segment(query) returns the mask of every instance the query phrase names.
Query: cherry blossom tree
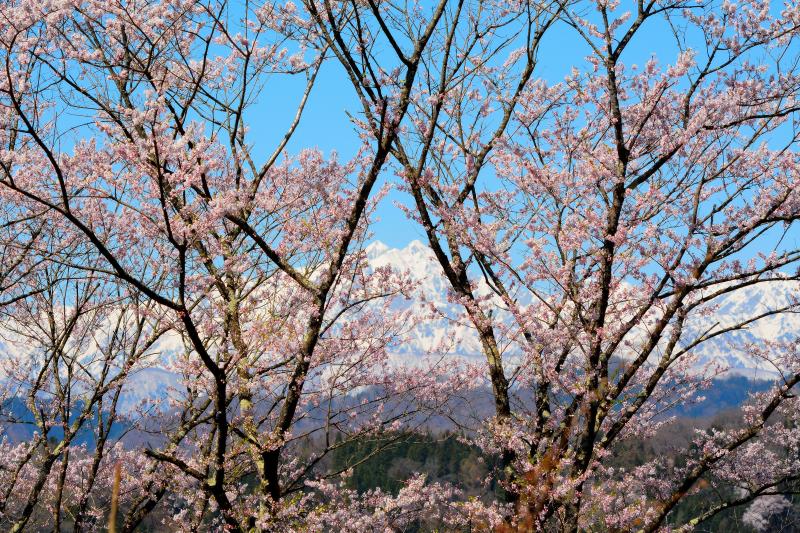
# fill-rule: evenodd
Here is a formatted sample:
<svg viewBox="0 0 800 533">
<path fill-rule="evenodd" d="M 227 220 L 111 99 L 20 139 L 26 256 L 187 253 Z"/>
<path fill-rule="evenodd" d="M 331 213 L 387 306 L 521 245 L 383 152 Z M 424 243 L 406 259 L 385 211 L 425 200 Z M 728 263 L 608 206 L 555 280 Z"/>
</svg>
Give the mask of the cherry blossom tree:
<svg viewBox="0 0 800 533">
<path fill-rule="evenodd" d="M 175 510 L 164 525 L 176 529 L 281 530 L 315 509 L 313 492 L 306 483 L 337 474 L 319 468 L 326 454 L 354 439 L 392 428 L 420 409 L 409 397 L 436 399 L 437 368 L 392 366 L 387 353 L 414 319 L 392 305 L 414 288 L 408 279 L 390 269 L 369 269 L 361 248 L 369 233 L 369 219 L 382 193 L 376 185 L 407 109 L 423 50 L 444 24 L 444 0 L 430 9 L 418 5 L 397 69 L 380 73 L 379 98 L 363 102 L 370 119 L 355 124 L 365 139 L 360 151 L 348 160 L 313 149 L 287 152 L 322 64 L 336 41 L 359 42 L 364 50 L 397 42 L 370 9 L 357 3 L 314 7 L 303 15 L 294 5 L 179 1 L 21 1 L 2 4 L 0 105 L 2 109 L 0 197 L 10 224 L 29 224 L 30 239 L 11 235 L 4 276 L 19 286 L 30 261 L 65 266 L 115 288 L 120 302 L 139 301 L 134 317 L 157 318 L 176 346 L 157 363 L 181 377 L 160 417 L 139 421 L 142 431 L 159 433 L 163 446 L 147 447 L 123 474 L 138 490 L 126 492 L 121 529 L 132 532 L 157 506 Z M 41 436 L 22 448 L 44 455 L 24 511 L 12 515 L 21 529 L 34 506 L 54 505 L 57 529 L 62 504 L 42 489 L 57 476 L 58 495 L 72 475 L 69 447 L 73 429 L 53 448 L 45 444 L 46 427 L 57 422 L 41 419 Z M 304 88 L 284 135 L 272 146 L 250 134 L 269 77 L 297 79 Z M 56 341 L 73 334 L 77 350 L 90 330 L 73 332 L 84 303 L 69 283 L 51 313 L 73 316 L 55 333 L 37 331 L 38 306 L 32 309 L 24 331 Z M 93 413 L 102 418 L 106 391 L 119 395 L 120 383 L 102 373 L 102 365 L 84 369 L 95 381 L 91 402 L 83 403 L 80 424 Z M 53 228 L 62 244 L 30 253 L 38 220 Z M 40 367 L 19 368 L 32 411 L 44 385 L 30 386 L 30 375 Z M 143 342 L 138 319 L 117 323 L 120 339 Z M 63 425 L 70 415 L 69 401 L 50 417 Z M 60 361 L 40 365 L 59 383 Z M 77 522 L 84 523 L 86 496 L 72 494 L 81 500 Z M 21 305 L 32 306 L 37 298 L 20 293 Z M 127 316 L 122 306 L 107 318 Z M 96 480 L 101 450 L 90 474 Z M 119 364 L 118 348 L 108 353 Z M 45 346 L 42 357 L 56 357 Z M 17 464 L 31 463 L 28 453 Z"/>
<path fill-rule="evenodd" d="M 114 443 L 112 427 L 118 420 L 118 404 L 127 376 L 148 364 L 152 347 L 163 331 L 146 307 L 120 296 L 117 287 L 93 275 L 61 265 L 47 264 L 30 275 L 18 290 L 33 296 L 18 297 L 15 304 L 3 306 L 2 337 L 4 341 L 1 425 L 19 436 L 15 441 L 3 440 L 3 491 L 0 497 L 0 521 L 8 531 L 15 531 L 52 526 L 59 531 L 68 523 L 76 530 L 84 530 L 91 522 L 104 526 L 111 467 L 116 462 L 124 462 L 130 475 L 126 494 L 135 494 L 138 489 L 133 483 L 140 462 Z"/>
<path fill-rule="evenodd" d="M 120 529 L 131 532 L 154 515 L 172 530 L 276 531 L 332 528 L 394 531 L 426 519 L 431 528 L 546 530 L 687 530 L 729 508 L 789 492 L 800 475 L 796 385 L 800 380 L 798 341 L 784 338 L 732 347 L 770 365 L 777 378 L 773 389 L 753 396 L 734 427 L 698 431 L 685 449 L 625 469 L 614 465 L 629 440 L 650 436 L 666 424 L 671 406 L 693 401 L 723 368 L 715 362 L 699 367 L 700 348 L 767 318 L 798 311 L 797 297 L 734 322 L 714 314 L 720 299 L 761 283 L 797 288 L 799 194 L 797 190 L 798 7 L 755 0 L 699 3 L 682 0 L 499 2 L 491 0 L 393 3 L 362 0 L 264 4 L 215 0 L 10 0 L 0 5 L 0 224 L 0 302 L 7 341 L 29 349 L 12 352 L 2 401 L 26 398 L 29 413 L 38 432 L 28 443 L 2 443 L 0 518 L 12 531 L 44 524 L 64 529 L 67 514 L 77 530 L 103 528 L 113 464 L 121 464 Z M 326 455 L 342 445 L 423 420 L 468 386 L 490 388 L 496 417 L 468 429 L 485 452 L 500 455 L 505 502 L 492 505 L 462 498 L 457 488 L 414 476 L 396 496 L 375 490 L 359 495 L 341 482 L 348 472 L 324 469 Z M 396 304 L 417 290 L 406 273 L 369 267 L 363 250 L 374 213 L 386 190 L 378 182 L 393 171 L 410 199 L 407 214 L 420 225 L 462 312 L 448 319 L 470 323 L 486 361 L 472 366 L 438 357 L 398 366 L 388 353 L 421 318 Z M 292 144 L 322 68 L 336 68 L 349 80 L 359 103 L 349 113 L 361 148 L 348 158 Z M 156 409 L 143 406 L 124 420 L 159 439 L 142 450 L 124 450 L 111 436 L 119 399 L 135 372 L 152 364 L 170 370 L 179 380 Z M 585 56 L 559 84 L 539 78 L 548 37 L 555 30 L 582 44 Z M 294 115 L 273 139 L 257 133 L 274 78 L 299 86 Z M 635 61 L 635 47 L 652 30 L 672 34 L 672 56 Z M 670 513 L 703 486 L 717 495 L 685 523 L 674 523 Z M 93 433 L 93 449 L 77 445 L 81 431 Z"/>
<path fill-rule="evenodd" d="M 799 473 L 795 386 L 800 381 L 796 341 L 732 346 L 766 363 L 778 378 L 772 391 L 755 396 L 737 428 L 702 433 L 674 457 L 660 457 L 627 471 L 613 468 L 615 454 L 631 438 L 647 438 L 666 422 L 670 406 L 695 399 L 725 367 L 713 363 L 698 370 L 698 351 L 706 344 L 769 317 L 798 311 L 796 226 L 800 210 L 797 188 L 798 10 L 796 5 L 774 6 L 762 1 L 696 3 L 682 1 L 621 3 L 604 1 L 549 5 L 537 12 L 524 2 L 510 7 L 530 28 L 504 63 L 485 60 L 483 35 L 477 33 L 466 51 L 448 41 L 430 49 L 421 77 L 429 82 L 415 94 L 406 129 L 392 147 L 403 183 L 413 202 L 408 215 L 421 225 L 464 316 L 449 318 L 471 323 L 483 349 L 485 382 L 493 391 L 497 416 L 479 442 L 505 457 L 507 498 L 517 507 L 509 526 L 525 529 L 581 530 L 598 528 L 652 531 L 668 526 L 671 511 L 701 486 L 719 487 L 720 498 L 682 527 L 690 528 L 728 508 L 741 505 L 796 480 Z M 587 55 L 562 82 L 553 84 L 536 77 L 543 32 L 550 24 L 582 43 Z M 746 320 L 710 320 L 718 300 L 756 284 L 782 284 L 790 294 L 779 307 L 752 310 Z M 652 57 L 637 65 L 627 59 L 649 31 L 674 33 L 673 57 Z M 743 489 L 744 497 L 723 487 Z"/>
<path fill-rule="evenodd" d="M 785 527 L 793 527 L 796 522 L 797 518 L 792 516 L 791 503 L 786 497 L 778 495 L 766 495 L 757 499 L 750 504 L 745 512 L 742 516 L 742 521 L 748 524 L 757 531 L 768 531 L 771 526 L 779 530 Z"/>
</svg>

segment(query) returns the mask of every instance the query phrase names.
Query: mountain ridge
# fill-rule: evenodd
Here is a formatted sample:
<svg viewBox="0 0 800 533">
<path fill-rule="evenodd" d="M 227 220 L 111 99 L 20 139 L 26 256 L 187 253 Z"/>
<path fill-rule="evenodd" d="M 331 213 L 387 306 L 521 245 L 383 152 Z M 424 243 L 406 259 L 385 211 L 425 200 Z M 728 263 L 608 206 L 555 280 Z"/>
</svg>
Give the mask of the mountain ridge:
<svg viewBox="0 0 800 533">
<path fill-rule="evenodd" d="M 698 367 L 717 361 L 729 367 L 730 374 L 738 375 L 750 374 L 754 377 L 777 376 L 778 370 L 763 361 L 756 360 L 738 346 L 759 342 L 788 340 L 794 335 L 800 333 L 800 313 L 789 313 L 762 319 L 751 324 L 745 329 L 730 332 L 705 342 L 693 351 L 698 357 Z M 763 312 L 795 303 L 800 292 L 800 282 L 774 280 L 738 289 L 715 300 L 718 309 L 710 316 L 691 318 L 687 325 L 686 331 L 690 338 L 707 330 L 716 323 L 722 328 Z M 457 317 L 460 313 L 459 305 L 447 301 L 448 285 L 432 251 L 419 240 L 414 240 L 402 248 L 392 248 L 379 241 L 373 241 L 365 249 L 369 264 L 375 268 L 388 265 L 407 271 L 411 278 L 420 283 L 420 292 L 446 314 Z M 437 349 L 447 337 L 453 338 L 455 349 L 451 354 L 471 359 L 481 357 L 482 349 L 474 330 L 462 323 L 447 326 L 441 321 L 421 325 L 414 331 L 398 352 L 407 355 L 428 353 Z M 489 292 L 483 282 L 477 291 L 483 295 Z M 419 302 L 409 302 L 410 307 Z"/>
</svg>

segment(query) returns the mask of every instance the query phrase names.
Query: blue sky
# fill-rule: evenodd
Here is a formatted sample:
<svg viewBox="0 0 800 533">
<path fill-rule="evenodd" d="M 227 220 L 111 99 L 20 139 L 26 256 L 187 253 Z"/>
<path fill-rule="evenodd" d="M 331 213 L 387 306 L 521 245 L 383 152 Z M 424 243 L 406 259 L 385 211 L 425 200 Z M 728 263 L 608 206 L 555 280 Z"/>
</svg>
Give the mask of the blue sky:
<svg viewBox="0 0 800 533">
<path fill-rule="evenodd" d="M 348 80 L 336 64 L 330 61 L 321 71 L 307 105 L 304 116 L 288 148 L 289 152 L 312 147 L 328 152 L 335 151 L 343 158 L 352 156 L 358 148 L 358 139 L 345 111 L 360 110 L 360 105 Z M 302 81 L 276 77 L 267 84 L 258 107 L 265 118 L 251 124 L 252 138 L 277 140 L 291 121 L 303 90 Z M 571 71 L 573 65 L 581 65 L 583 59 L 589 52 L 587 45 L 573 33 L 561 28 L 547 35 L 541 49 L 538 76 L 552 82 L 558 82 Z M 383 200 L 378 213 L 379 221 L 374 225 L 375 238 L 393 247 L 401 247 L 415 239 L 425 240 L 422 230 L 412 222 L 395 206 L 395 202 L 406 202 L 408 198 L 396 191 L 391 193 Z M 668 62 L 674 59 L 676 50 L 665 27 L 643 34 L 634 42 L 630 62 L 643 63 L 654 54 Z M 386 173 L 382 178 L 384 183 L 394 177 Z"/>
<path fill-rule="evenodd" d="M 361 110 L 349 81 L 335 62 L 332 61 L 323 67 L 307 105 L 304 117 L 288 148 L 290 154 L 304 148 L 318 148 L 327 153 L 335 150 L 342 159 L 353 156 L 358 147 L 358 139 L 346 113 Z M 251 139 L 267 140 L 266 147 L 272 146 L 283 133 L 293 117 L 303 89 L 303 80 L 276 77 L 267 84 L 253 117 L 263 113 L 263 118 L 251 123 Z M 546 35 L 539 54 L 539 64 L 535 75 L 552 83 L 560 81 L 571 71 L 573 66 L 585 67 L 584 58 L 591 53 L 586 43 L 574 32 L 562 26 Z M 671 63 L 676 59 L 678 51 L 673 34 L 665 21 L 657 17 L 648 21 L 630 43 L 623 57 L 623 63 L 642 65 L 652 57 L 656 57 L 662 65 Z M 401 247 L 415 239 L 426 240 L 420 227 L 410 221 L 394 204 L 398 202 L 405 203 L 409 200 L 401 193 L 394 191 L 383 200 L 378 211 L 379 221 L 373 226 L 374 238 L 394 247 Z M 381 179 L 381 185 L 396 178 L 387 171 Z M 620 11 L 627 8 L 629 2 L 633 8 L 632 0 L 623 0 Z M 779 8 L 780 2 L 772 7 Z"/>
</svg>

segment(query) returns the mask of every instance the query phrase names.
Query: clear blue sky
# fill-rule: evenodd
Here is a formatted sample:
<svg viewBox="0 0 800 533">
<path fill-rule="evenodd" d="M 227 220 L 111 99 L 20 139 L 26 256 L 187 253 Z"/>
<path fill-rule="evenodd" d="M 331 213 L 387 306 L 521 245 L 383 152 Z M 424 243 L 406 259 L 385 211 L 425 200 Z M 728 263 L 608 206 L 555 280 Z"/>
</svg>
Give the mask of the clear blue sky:
<svg viewBox="0 0 800 533">
<path fill-rule="evenodd" d="M 288 149 L 291 153 L 303 148 L 316 147 L 327 153 L 335 150 L 342 159 L 351 157 L 358 148 L 358 140 L 346 113 L 361 110 L 349 81 L 335 62 L 330 62 L 321 71 L 308 103 L 304 117 Z M 292 119 L 303 88 L 302 81 L 277 77 L 268 83 L 257 108 L 263 113 L 263 119 L 251 124 L 252 139 L 275 140 L 281 136 Z M 585 42 L 573 32 L 562 27 L 550 32 L 545 38 L 540 53 L 536 75 L 552 83 L 560 81 L 576 66 L 586 68 L 585 58 L 590 52 Z M 663 64 L 674 62 L 678 52 L 671 30 L 662 19 L 649 21 L 630 43 L 623 58 L 624 63 L 641 65 L 654 56 Z M 394 191 L 384 199 L 378 211 L 379 222 L 374 225 L 375 238 L 393 247 L 401 247 L 414 239 L 425 240 L 422 230 L 407 218 L 393 203 L 409 201 L 403 194 Z M 381 179 L 381 185 L 395 176 L 386 173 Z M 622 0 L 622 10 L 627 3 L 631 0 Z M 275 146 L 272 141 L 264 146 Z"/>
</svg>

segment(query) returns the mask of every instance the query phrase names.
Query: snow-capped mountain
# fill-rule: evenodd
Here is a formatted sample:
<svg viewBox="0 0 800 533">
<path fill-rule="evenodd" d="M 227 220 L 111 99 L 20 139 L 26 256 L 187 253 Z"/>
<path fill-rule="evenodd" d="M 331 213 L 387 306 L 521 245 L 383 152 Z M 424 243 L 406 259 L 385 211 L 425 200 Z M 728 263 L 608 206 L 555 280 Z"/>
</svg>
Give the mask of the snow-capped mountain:
<svg viewBox="0 0 800 533">
<path fill-rule="evenodd" d="M 749 345 L 763 346 L 765 341 L 778 342 L 787 342 L 800 334 L 800 312 L 794 312 L 777 314 L 756 320 L 737 330 L 727 332 L 704 343 L 693 351 L 700 356 L 700 362 L 707 363 L 715 359 L 734 370 L 754 370 L 773 375 L 779 371 L 772 363 L 752 355 L 744 348 Z M 753 285 L 739 289 L 718 299 L 711 315 L 694 319 L 689 322 L 689 328 L 694 335 L 699 335 L 713 327 L 720 329 L 729 328 L 774 310 L 796 305 L 800 296 L 800 283 L 792 281 L 774 281 Z"/>
<path fill-rule="evenodd" d="M 765 377 L 775 373 L 776 369 L 764 361 L 753 357 L 742 348 L 750 343 L 787 340 L 800 332 L 800 313 L 783 313 L 753 322 L 742 329 L 726 333 L 708 340 L 692 351 L 698 355 L 698 368 L 712 361 L 718 361 L 735 373 L 757 377 Z M 714 313 L 708 316 L 697 314 L 687 321 L 685 338 L 688 342 L 714 328 L 726 328 L 772 310 L 786 306 L 800 298 L 800 283 L 792 281 L 775 281 L 748 286 L 719 297 L 714 302 Z M 408 272 L 419 284 L 419 291 L 448 317 L 460 316 L 459 305 L 448 301 L 448 284 L 432 251 L 422 242 L 416 240 L 401 249 L 391 248 L 380 242 L 374 242 L 365 249 L 371 265 L 377 267 L 388 265 Z M 475 332 L 465 323 L 456 323 L 442 319 L 424 323 L 416 329 L 399 351 L 404 354 L 421 354 L 436 350 L 443 346 L 451 346 L 451 353 L 470 358 L 481 356 L 481 347 Z M 421 305 L 415 302 L 412 306 Z"/>
<path fill-rule="evenodd" d="M 407 272 L 412 279 L 418 283 L 417 292 L 419 299 L 406 303 L 404 307 L 409 306 L 423 316 L 431 315 L 430 307 L 425 301 L 432 303 L 443 314 L 440 318 L 425 320 L 416 326 L 412 334 L 396 352 L 404 356 L 425 354 L 433 352 L 445 352 L 469 358 L 480 357 L 482 352 L 479 340 L 470 326 L 466 323 L 446 319 L 461 316 L 461 309 L 458 304 L 448 301 L 449 284 L 442 273 L 441 268 L 430 248 L 418 240 L 413 240 L 403 248 L 391 248 L 379 241 L 372 242 L 365 249 L 370 266 L 374 268 L 389 266 L 399 271 Z"/>
<path fill-rule="evenodd" d="M 166 409 L 166 406 L 160 403 L 176 390 L 180 388 L 180 379 L 178 375 L 162 368 L 152 367 L 137 371 L 130 375 L 123 388 L 117 408 L 122 412 L 132 412 L 138 408 L 142 409 L 153 408 Z"/>
<path fill-rule="evenodd" d="M 419 356 L 432 353 L 447 353 L 458 358 L 479 361 L 483 359 L 479 338 L 466 320 L 454 321 L 463 314 L 460 305 L 448 299 L 449 286 L 432 251 L 422 242 L 416 240 L 401 248 L 392 248 L 378 241 L 367 246 L 365 251 L 370 265 L 375 268 L 389 266 L 408 273 L 418 284 L 418 293 L 440 311 L 438 318 L 423 320 L 397 350 L 394 359 L 400 364 L 415 364 Z M 751 356 L 741 347 L 751 343 L 758 345 L 766 341 L 788 340 L 794 335 L 800 334 L 800 313 L 779 315 L 765 318 L 748 325 L 746 329 L 729 332 L 712 339 L 692 351 L 698 355 L 697 368 L 716 360 L 731 369 L 731 373 L 753 378 L 774 377 L 776 369 L 765 361 Z M 708 331 L 711 327 L 724 328 L 770 310 L 785 306 L 800 297 L 800 282 L 769 282 L 750 286 L 720 297 L 713 314 L 691 318 L 687 323 L 686 336 L 689 340 Z M 134 373 L 124 387 L 119 406 L 121 412 L 132 412 L 137 406 L 157 404 L 165 399 L 180 383 L 178 376 L 164 369 L 151 367 Z M 430 306 L 421 298 L 401 304 L 427 317 L 431 314 Z M 165 354 L 175 349 L 175 339 L 170 339 L 160 351 Z M 8 349 L 0 343 L 0 352 Z M 486 292 L 486 287 L 479 287 L 479 292 Z M 506 353 L 513 358 L 513 349 Z"/>
</svg>

